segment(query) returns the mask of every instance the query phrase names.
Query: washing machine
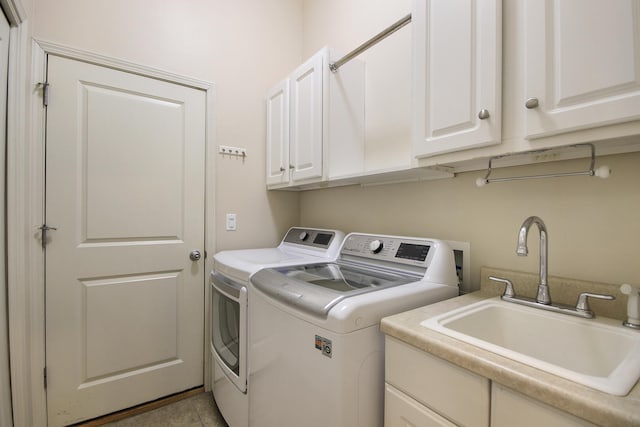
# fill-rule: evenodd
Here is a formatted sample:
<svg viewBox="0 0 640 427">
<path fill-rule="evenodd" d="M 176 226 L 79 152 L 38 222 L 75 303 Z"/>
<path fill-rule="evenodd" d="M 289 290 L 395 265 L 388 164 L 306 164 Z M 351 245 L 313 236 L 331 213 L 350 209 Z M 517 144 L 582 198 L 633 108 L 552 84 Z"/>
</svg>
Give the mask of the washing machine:
<svg viewBox="0 0 640 427">
<path fill-rule="evenodd" d="M 253 427 L 303 426 L 308 427 L 374 427 L 383 425 L 384 391 L 384 338 L 379 328 L 381 318 L 459 295 L 459 282 L 453 248 L 446 242 L 434 239 L 351 233 L 345 239 L 336 262 L 318 262 L 294 266 L 266 268 L 251 277 L 252 315 L 249 321 L 249 390 L 250 396 L 249 424 Z"/>
<path fill-rule="evenodd" d="M 213 362 L 212 373 L 212 385 L 214 398 L 223 416 L 231 427 L 246 427 L 248 423 L 249 400 L 247 384 L 249 360 L 247 348 L 248 332 L 248 320 L 251 315 L 250 304 L 249 279 L 257 271 L 264 267 L 289 266 L 324 261 L 332 261 L 337 258 L 344 235 L 341 231 L 298 227 L 290 228 L 278 246 L 273 248 L 220 251 L 214 255 L 214 269 L 211 273 L 211 331 L 210 348 Z"/>
</svg>

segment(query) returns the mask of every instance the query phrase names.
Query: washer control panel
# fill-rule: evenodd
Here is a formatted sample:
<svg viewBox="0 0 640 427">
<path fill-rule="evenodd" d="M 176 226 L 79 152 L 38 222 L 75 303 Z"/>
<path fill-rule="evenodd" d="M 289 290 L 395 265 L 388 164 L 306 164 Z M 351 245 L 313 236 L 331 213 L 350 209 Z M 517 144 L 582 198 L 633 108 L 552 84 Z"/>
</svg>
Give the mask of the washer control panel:
<svg viewBox="0 0 640 427">
<path fill-rule="evenodd" d="M 429 253 L 433 246 L 433 242 L 425 239 L 363 234 L 351 233 L 345 240 L 342 247 L 341 255 L 355 256 L 389 262 L 424 267 L 428 266 L 428 259 Z"/>
<path fill-rule="evenodd" d="M 335 236 L 335 232 L 330 230 L 310 229 L 306 228 L 294 227 L 288 231 L 283 240 L 283 242 L 290 243 L 326 249 L 330 246 Z"/>
</svg>

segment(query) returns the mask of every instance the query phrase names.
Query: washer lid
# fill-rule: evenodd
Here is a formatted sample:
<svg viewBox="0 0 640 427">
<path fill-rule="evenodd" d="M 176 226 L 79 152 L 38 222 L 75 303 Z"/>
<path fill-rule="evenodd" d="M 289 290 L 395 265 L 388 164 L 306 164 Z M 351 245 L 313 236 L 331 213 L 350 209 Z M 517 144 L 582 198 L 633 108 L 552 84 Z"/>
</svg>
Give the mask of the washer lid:
<svg viewBox="0 0 640 427">
<path fill-rule="evenodd" d="M 390 272 L 372 268 L 365 269 L 350 265 L 331 263 L 314 264 L 264 269 L 255 274 L 251 280 L 256 288 L 273 298 L 303 311 L 322 317 L 326 317 L 331 308 L 346 298 L 377 290 L 405 284 L 417 281 L 422 278 L 414 275 Z"/>
</svg>

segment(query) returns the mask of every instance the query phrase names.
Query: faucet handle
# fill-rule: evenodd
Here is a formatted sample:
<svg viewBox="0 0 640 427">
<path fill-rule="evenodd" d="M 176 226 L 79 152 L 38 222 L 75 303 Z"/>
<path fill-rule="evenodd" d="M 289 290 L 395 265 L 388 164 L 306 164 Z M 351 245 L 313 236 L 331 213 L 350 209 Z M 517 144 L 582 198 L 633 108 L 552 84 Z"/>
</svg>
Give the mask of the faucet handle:
<svg viewBox="0 0 640 427">
<path fill-rule="evenodd" d="M 489 276 L 488 278 L 493 281 L 499 282 L 505 284 L 505 288 L 502 297 L 506 297 L 513 298 L 516 296 L 515 292 L 514 287 L 511 281 L 507 279 L 500 278 L 493 276 Z"/>
<path fill-rule="evenodd" d="M 627 319 L 623 323 L 623 325 L 632 328 L 636 329 L 640 329 L 640 286 L 636 285 L 623 284 L 620 289 L 623 294 L 628 295 L 627 310 Z"/>
<path fill-rule="evenodd" d="M 589 297 L 598 299 L 607 300 L 613 300 L 616 298 L 612 295 L 600 294 L 591 293 L 587 292 L 582 292 L 584 293 L 580 293 L 575 307 L 576 311 L 593 314 L 592 310 L 590 308 L 588 301 Z"/>
</svg>

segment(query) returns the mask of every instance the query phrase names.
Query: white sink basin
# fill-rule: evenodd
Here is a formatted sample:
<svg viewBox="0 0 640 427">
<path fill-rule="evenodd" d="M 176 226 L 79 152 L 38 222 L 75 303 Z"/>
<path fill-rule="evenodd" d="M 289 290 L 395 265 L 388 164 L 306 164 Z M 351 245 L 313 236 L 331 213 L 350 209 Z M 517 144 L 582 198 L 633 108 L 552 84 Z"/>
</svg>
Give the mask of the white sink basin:
<svg viewBox="0 0 640 427">
<path fill-rule="evenodd" d="M 584 319 L 523 306 L 492 298 L 454 310 L 421 322 L 423 326 L 484 349 L 598 390 L 618 396 L 627 395 L 640 376 L 640 332 L 623 327 L 620 322 L 609 319 Z"/>
</svg>

